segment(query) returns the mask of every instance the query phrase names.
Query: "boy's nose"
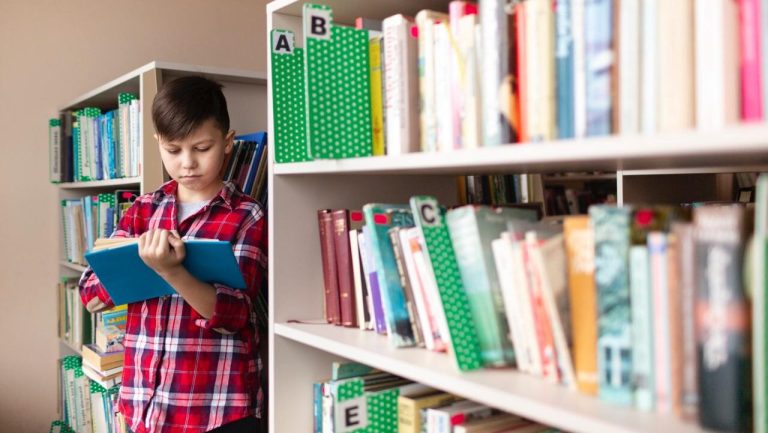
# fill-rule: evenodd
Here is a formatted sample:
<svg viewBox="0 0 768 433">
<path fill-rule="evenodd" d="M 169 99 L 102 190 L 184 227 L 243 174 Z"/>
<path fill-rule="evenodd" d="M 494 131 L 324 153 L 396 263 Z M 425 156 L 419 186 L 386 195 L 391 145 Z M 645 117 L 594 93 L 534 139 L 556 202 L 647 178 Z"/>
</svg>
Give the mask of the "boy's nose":
<svg viewBox="0 0 768 433">
<path fill-rule="evenodd" d="M 182 161 L 182 167 L 185 168 L 194 168 L 196 165 L 196 161 L 194 157 L 188 153 L 187 153 L 183 156 Z"/>
</svg>

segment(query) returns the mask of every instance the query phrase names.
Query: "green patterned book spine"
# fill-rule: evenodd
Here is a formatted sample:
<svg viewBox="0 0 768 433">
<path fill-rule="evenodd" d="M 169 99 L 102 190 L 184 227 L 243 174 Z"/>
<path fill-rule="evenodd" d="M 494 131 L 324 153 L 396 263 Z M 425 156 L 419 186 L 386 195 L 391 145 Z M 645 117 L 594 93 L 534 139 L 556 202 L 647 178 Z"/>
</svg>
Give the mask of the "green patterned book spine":
<svg viewBox="0 0 768 433">
<path fill-rule="evenodd" d="M 416 224 L 421 230 L 425 240 L 427 257 L 434 271 L 435 277 L 446 318 L 450 339 L 450 346 L 456 363 L 459 369 L 464 371 L 474 370 L 483 367 L 477 330 L 471 313 L 467 295 L 464 289 L 453 246 L 445 219 L 445 209 L 440 206 L 434 197 L 426 196 L 411 197 L 410 203 Z"/>
<path fill-rule="evenodd" d="M 308 148 L 310 156 L 315 159 L 334 159 L 373 156 L 371 115 L 370 110 L 369 37 L 367 30 L 333 25 L 331 9 L 327 6 L 310 4 L 304 4 L 303 14 L 304 30 L 304 53 Z"/>
<path fill-rule="evenodd" d="M 397 403 L 400 392 L 400 388 L 391 388 L 376 392 L 364 392 L 364 381 L 361 377 L 342 381 L 338 381 L 333 384 L 334 390 L 334 432 L 339 433 L 398 433 L 398 412 Z"/>
<path fill-rule="evenodd" d="M 271 62 L 272 74 L 271 79 L 272 85 L 275 161 L 279 163 L 302 162 L 311 160 L 306 143 L 305 92 L 304 85 L 304 50 L 295 46 L 295 34 L 288 30 L 272 29 L 271 34 Z"/>
<path fill-rule="evenodd" d="M 600 398 L 618 404 L 631 405 L 633 400 L 631 379 L 632 369 L 631 313 L 628 264 L 630 239 L 630 219 L 631 211 L 628 207 L 593 206 L 588 210 L 595 237 L 595 278 L 598 296 L 598 367 L 600 374 L 599 392 Z"/>
</svg>

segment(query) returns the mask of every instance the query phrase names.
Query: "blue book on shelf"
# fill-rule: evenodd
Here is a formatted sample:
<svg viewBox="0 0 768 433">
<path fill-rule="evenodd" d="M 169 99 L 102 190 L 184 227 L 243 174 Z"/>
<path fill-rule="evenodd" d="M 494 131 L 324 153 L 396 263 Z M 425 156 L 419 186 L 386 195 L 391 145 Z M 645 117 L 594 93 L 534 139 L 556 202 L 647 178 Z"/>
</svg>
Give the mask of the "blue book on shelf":
<svg viewBox="0 0 768 433">
<path fill-rule="evenodd" d="M 115 305 L 120 305 L 177 293 L 174 289 L 153 270 L 146 265 L 139 256 L 137 242 L 132 239 L 129 243 L 89 252 L 84 257 L 99 278 Z M 190 273 L 200 280 L 209 283 L 218 283 L 237 289 L 244 289 L 246 285 L 230 243 L 225 241 L 198 239 L 200 240 L 185 240 L 186 254 L 183 264 Z"/>
<path fill-rule="evenodd" d="M 243 188 L 243 192 L 247 194 L 251 193 L 258 169 L 261 158 L 267 143 L 267 132 L 258 132 L 236 137 L 236 139 L 256 143 L 256 148 L 252 157 L 246 179 Z"/>
<path fill-rule="evenodd" d="M 571 0 L 556 0 L 556 65 L 557 117 L 558 139 L 573 138 L 575 134 L 574 103 L 574 49 L 573 44 Z"/>
<path fill-rule="evenodd" d="M 585 28 L 586 95 L 587 107 L 587 136 L 599 136 L 611 134 L 612 129 L 611 116 L 612 104 L 611 95 L 612 83 L 611 70 L 613 66 L 613 56 L 611 48 L 613 44 L 613 0 L 588 0 L 585 4 L 586 23 Z"/>
</svg>

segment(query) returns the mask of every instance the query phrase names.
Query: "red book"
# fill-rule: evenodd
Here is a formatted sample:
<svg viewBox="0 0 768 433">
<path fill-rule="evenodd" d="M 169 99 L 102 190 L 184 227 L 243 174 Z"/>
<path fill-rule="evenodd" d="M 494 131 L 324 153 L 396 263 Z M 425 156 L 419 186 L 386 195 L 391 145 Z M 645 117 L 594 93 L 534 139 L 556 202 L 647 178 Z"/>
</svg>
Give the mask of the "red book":
<svg viewBox="0 0 768 433">
<path fill-rule="evenodd" d="M 325 316 L 326 322 L 341 325 L 341 320 L 337 271 L 333 231 L 332 211 L 328 209 L 317 210 L 321 251 L 324 286 Z"/>
<path fill-rule="evenodd" d="M 341 325 L 348 327 L 357 327 L 354 281 L 351 252 L 349 241 L 350 219 L 348 209 L 340 209 L 332 212 L 332 218 L 333 226 L 332 237 L 334 242 L 336 266 L 338 281 L 339 301 L 341 316 Z"/>
<path fill-rule="evenodd" d="M 739 24 L 741 95 L 741 118 L 745 121 L 763 121 L 763 95 L 761 77 L 761 37 L 760 14 L 760 0 L 739 0 Z"/>
</svg>

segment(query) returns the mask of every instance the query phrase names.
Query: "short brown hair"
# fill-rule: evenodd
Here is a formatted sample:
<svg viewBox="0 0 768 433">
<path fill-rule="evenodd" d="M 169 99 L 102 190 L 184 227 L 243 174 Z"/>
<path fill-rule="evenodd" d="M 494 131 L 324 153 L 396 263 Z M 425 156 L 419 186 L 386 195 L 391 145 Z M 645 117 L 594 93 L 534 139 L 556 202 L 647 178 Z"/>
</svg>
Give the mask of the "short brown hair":
<svg viewBox="0 0 768 433">
<path fill-rule="evenodd" d="M 152 109 L 152 118 L 157 134 L 167 140 L 179 140 L 187 137 L 197 128 L 209 119 L 213 119 L 225 136 L 229 131 L 229 118 L 226 100 L 221 89 L 222 85 L 212 80 L 198 76 L 188 76 L 175 79 L 163 85 L 154 98 Z"/>
</svg>

